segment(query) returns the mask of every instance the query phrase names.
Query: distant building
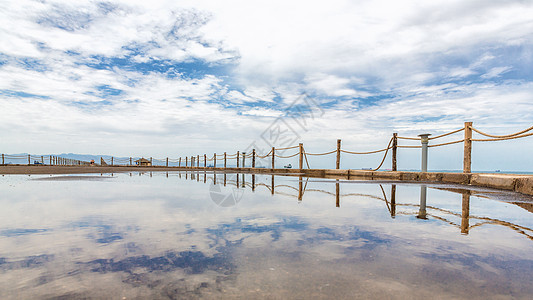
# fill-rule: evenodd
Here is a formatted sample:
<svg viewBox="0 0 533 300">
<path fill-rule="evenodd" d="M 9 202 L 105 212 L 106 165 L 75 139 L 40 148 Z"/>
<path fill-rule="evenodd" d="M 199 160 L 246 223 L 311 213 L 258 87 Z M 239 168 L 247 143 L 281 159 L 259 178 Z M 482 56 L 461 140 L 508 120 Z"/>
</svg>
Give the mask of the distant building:
<svg viewBox="0 0 533 300">
<path fill-rule="evenodd" d="M 141 166 L 151 166 L 152 164 L 150 160 L 143 158 L 140 159 L 135 161 L 136 165 Z"/>
</svg>

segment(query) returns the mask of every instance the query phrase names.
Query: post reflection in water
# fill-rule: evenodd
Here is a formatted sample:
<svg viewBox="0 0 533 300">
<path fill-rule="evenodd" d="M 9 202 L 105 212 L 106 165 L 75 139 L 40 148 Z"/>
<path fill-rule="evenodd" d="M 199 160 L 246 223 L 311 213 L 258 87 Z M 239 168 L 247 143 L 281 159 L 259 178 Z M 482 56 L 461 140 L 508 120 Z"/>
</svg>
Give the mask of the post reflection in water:
<svg viewBox="0 0 533 300">
<path fill-rule="evenodd" d="M 275 182 L 274 177 L 276 176 L 272 175 L 271 176 L 271 194 L 274 195 L 275 193 Z"/>
<path fill-rule="evenodd" d="M 339 180 L 336 180 L 336 207 L 340 207 L 340 187 Z"/>
<path fill-rule="evenodd" d="M 299 180 L 298 197 L 298 201 L 302 201 L 303 197 L 303 181 L 302 176 L 299 176 Z"/>
<path fill-rule="evenodd" d="M 419 212 L 417 216 L 417 218 L 422 219 L 427 219 L 426 204 L 427 190 L 427 186 L 425 185 L 421 185 L 420 188 L 420 201 Z"/>
<path fill-rule="evenodd" d="M 251 187 L 252 191 L 255 191 L 255 174 L 252 174 L 252 185 Z"/>
<path fill-rule="evenodd" d="M 391 204 L 390 213 L 392 218 L 394 219 L 396 216 L 396 186 L 395 184 L 391 184 Z"/>
<path fill-rule="evenodd" d="M 469 216 L 470 196 L 471 192 L 469 191 L 465 191 L 462 195 L 462 204 L 461 225 L 461 233 L 464 234 L 468 234 L 469 232 Z"/>
</svg>

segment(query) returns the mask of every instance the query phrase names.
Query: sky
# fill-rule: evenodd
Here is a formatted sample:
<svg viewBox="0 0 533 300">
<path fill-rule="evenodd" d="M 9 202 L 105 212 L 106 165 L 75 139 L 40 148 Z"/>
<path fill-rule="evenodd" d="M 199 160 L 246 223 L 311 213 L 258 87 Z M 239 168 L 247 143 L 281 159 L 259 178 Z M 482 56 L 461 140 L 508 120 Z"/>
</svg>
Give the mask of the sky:
<svg viewBox="0 0 533 300">
<path fill-rule="evenodd" d="M 309 153 L 335 150 L 337 139 L 342 139 L 343 148 L 354 152 L 385 148 L 393 132 L 414 138 L 421 133 L 440 134 L 463 127 L 465 121 L 472 121 L 477 129 L 494 134 L 509 134 L 533 126 L 533 1 L 491 0 L 467 1 L 342 1 L 186 1 L 12 1 L 0 0 L 0 152 L 41 154 L 58 153 L 103 154 L 119 156 L 174 157 L 264 149 L 302 142 Z M 475 142 L 473 148 L 473 170 L 533 170 L 530 153 L 533 137 L 503 142 Z M 429 169 L 462 169 L 462 144 L 430 149 Z M 399 167 L 405 169 L 420 168 L 419 149 L 400 149 Z M 346 155 L 341 164 L 349 168 L 376 167 L 382 155 L 362 159 Z M 312 167 L 333 167 L 335 158 L 312 159 Z M 463 139 L 460 133 L 438 141 L 444 142 Z M 285 141 L 277 139 L 276 131 L 285 133 Z M 417 142 L 400 141 L 407 146 Z"/>
</svg>

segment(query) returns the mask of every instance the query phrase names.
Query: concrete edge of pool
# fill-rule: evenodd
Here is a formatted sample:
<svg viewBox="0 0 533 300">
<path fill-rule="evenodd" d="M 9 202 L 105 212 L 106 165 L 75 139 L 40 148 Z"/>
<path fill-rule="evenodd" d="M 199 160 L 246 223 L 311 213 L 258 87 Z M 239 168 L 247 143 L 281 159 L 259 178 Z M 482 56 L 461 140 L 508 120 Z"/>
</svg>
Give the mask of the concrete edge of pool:
<svg viewBox="0 0 533 300">
<path fill-rule="evenodd" d="M 156 166 L 148 167 L 126 166 L 58 166 L 36 165 L 5 165 L 0 167 L 0 174 L 6 175 L 11 174 L 68 174 L 125 172 L 138 171 L 144 172 L 155 171 L 213 171 L 237 173 L 272 174 L 337 179 L 406 181 L 447 183 L 485 187 L 516 192 L 528 195 L 533 195 L 533 175 L 507 174 L 477 173 L 420 172 L 400 171 L 381 171 L 338 169 L 280 169 L 258 168 L 243 168 L 183 167 L 172 167 Z"/>
</svg>

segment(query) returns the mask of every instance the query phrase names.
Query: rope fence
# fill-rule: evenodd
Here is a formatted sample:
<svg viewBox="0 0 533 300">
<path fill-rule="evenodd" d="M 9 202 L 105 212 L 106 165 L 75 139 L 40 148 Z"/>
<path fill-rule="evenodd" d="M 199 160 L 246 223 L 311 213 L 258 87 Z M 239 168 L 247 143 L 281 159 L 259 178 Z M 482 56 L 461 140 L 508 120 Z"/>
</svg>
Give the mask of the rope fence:
<svg viewBox="0 0 533 300">
<path fill-rule="evenodd" d="M 228 161 L 236 162 L 236 168 L 244 168 L 248 165 L 251 169 L 256 167 L 256 159 L 262 159 L 271 158 L 271 168 L 275 169 L 275 158 L 284 159 L 299 157 L 298 169 L 304 169 L 304 159 L 306 166 L 310 168 L 308 156 L 322 156 L 336 154 L 336 169 L 340 169 L 341 155 L 367 155 L 383 153 L 383 157 L 376 168 L 364 170 L 378 170 L 382 168 L 387 157 L 392 152 L 391 171 L 397 171 L 397 155 L 398 149 L 422 149 L 421 172 L 427 172 L 427 158 L 428 148 L 433 148 L 463 143 L 464 147 L 463 168 L 464 173 L 471 173 L 471 160 L 472 142 L 484 142 L 510 140 L 528 137 L 533 135 L 533 126 L 511 134 L 503 135 L 488 134 L 472 126 L 473 122 L 465 122 L 462 128 L 431 137 L 430 134 L 421 134 L 417 137 L 399 136 L 395 132 L 385 148 L 367 151 L 354 151 L 341 148 L 341 139 L 337 139 L 337 147 L 333 150 L 319 153 L 307 152 L 304 148 L 302 143 L 294 146 L 277 148 L 273 147 L 269 152 L 263 155 L 257 153 L 255 148 L 248 152 L 242 152 L 217 154 L 207 157 L 207 154 L 175 158 L 149 158 L 140 157 L 118 158 L 112 157 L 100 158 L 100 165 L 122 166 L 151 166 L 182 167 L 228 167 Z M 14 155 L 2 154 L 2 165 L 10 164 L 31 165 L 92 165 L 95 161 L 89 162 L 56 156 Z M 459 133 L 464 133 L 464 138 L 430 145 L 429 142 Z M 419 141 L 420 145 L 399 144 L 399 140 L 406 141 Z M 297 149 L 296 153 L 283 156 L 283 151 Z M 473 133 L 478 134 L 485 138 L 473 138 Z M 223 166 L 217 166 L 217 162 L 223 162 Z M 284 167 L 292 168 L 291 164 Z"/>
</svg>

